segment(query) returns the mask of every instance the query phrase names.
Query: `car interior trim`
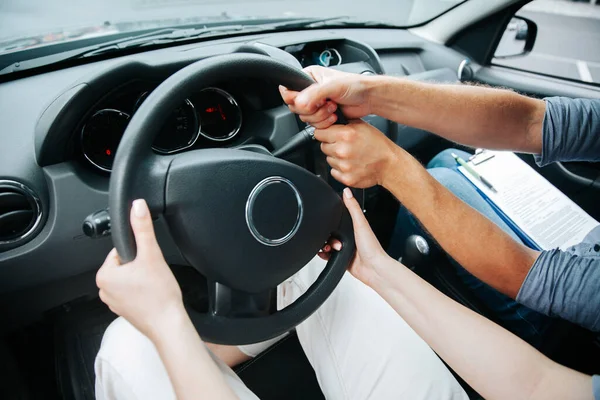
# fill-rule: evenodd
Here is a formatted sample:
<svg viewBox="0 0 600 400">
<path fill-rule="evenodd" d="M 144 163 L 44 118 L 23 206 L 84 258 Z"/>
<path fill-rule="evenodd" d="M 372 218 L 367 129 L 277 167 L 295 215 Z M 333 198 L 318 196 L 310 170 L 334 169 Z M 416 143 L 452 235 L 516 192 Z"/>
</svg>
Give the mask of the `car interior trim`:
<svg viewBox="0 0 600 400">
<path fill-rule="evenodd" d="M 7 240 L 0 240 L 0 246 L 17 244 L 23 242 L 31 237 L 38 229 L 42 220 L 43 214 L 43 210 L 41 200 L 35 192 L 25 184 L 12 180 L 4 179 L 0 179 L 0 187 L 5 186 L 12 187 L 24 193 L 32 199 L 35 205 L 34 210 L 33 210 L 35 214 L 33 222 L 27 231 L 15 238 Z"/>
</svg>

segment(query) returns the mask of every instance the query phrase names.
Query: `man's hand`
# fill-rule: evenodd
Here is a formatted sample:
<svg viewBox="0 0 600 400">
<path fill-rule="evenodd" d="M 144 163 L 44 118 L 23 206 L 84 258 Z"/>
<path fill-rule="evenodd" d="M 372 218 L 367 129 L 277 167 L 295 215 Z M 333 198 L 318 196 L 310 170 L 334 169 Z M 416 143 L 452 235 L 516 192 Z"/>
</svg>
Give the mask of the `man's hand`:
<svg viewBox="0 0 600 400">
<path fill-rule="evenodd" d="M 149 210 L 144 200 L 134 200 L 132 208 L 130 218 L 137 246 L 137 256 L 132 262 L 121 265 L 115 248 L 111 251 L 96 276 L 96 280 L 101 300 L 108 305 L 113 312 L 125 318 L 140 331 L 151 339 L 158 328 L 169 323 L 173 318 L 178 318 L 186 313 L 183 306 L 181 290 L 173 274 L 164 259 L 160 248 L 157 243 Z"/>
<path fill-rule="evenodd" d="M 324 129 L 315 129 L 315 138 L 321 142 L 321 149 L 327 157 L 327 161 L 332 168 L 331 174 L 337 180 L 347 186 L 358 188 L 367 188 L 382 183 L 391 166 L 394 162 L 394 154 L 399 148 L 381 132 L 369 124 L 360 120 L 353 120 L 347 125 L 337 125 Z"/>
<path fill-rule="evenodd" d="M 352 218 L 357 252 L 353 261 L 349 268 L 349 272 L 364 283 L 372 287 L 376 284 L 376 280 L 380 279 L 380 269 L 387 265 L 386 260 L 390 258 L 381 246 L 364 215 L 362 210 L 356 199 L 354 198 L 350 189 L 346 187 L 343 194 L 343 200 Z M 343 245 L 336 239 L 331 239 L 318 254 L 324 261 L 329 259 L 331 255 L 331 251 L 340 251 Z"/>
<path fill-rule="evenodd" d="M 282 86 L 279 87 L 282 98 L 289 107 L 291 111 L 299 115 L 301 120 L 319 129 L 324 129 L 334 124 L 338 118 L 334 113 L 338 106 L 342 106 L 343 114 L 350 119 L 356 119 L 371 114 L 368 95 L 367 96 L 369 78 L 361 75 L 343 72 L 318 66 L 312 66 L 304 69 L 317 83 L 312 85 L 301 92 L 292 91 Z"/>
</svg>

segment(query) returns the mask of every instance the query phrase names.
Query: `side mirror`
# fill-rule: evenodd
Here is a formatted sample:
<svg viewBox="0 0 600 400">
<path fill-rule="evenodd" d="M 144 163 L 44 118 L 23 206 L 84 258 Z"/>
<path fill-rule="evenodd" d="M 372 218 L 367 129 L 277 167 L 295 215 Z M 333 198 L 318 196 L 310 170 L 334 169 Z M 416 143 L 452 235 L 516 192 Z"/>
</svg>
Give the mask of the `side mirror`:
<svg viewBox="0 0 600 400">
<path fill-rule="evenodd" d="M 537 34 L 537 25 L 532 21 L 526 18 L 515 16 L 509 22 L 497 47 L 494 57 L 497 58 L 507 58 L 521 56 L 525 55 L 532 50 Z"/>
</svg>

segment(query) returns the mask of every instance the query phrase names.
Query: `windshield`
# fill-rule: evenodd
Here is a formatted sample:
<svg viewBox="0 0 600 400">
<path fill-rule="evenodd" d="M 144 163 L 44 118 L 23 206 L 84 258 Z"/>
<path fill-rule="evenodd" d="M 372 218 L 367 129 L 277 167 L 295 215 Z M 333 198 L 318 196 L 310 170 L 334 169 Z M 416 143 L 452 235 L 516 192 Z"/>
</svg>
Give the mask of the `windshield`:
<svg viewBox="0 0 600 400">
<path fill-rule="evenodd" d="M 344 0 L 68 0 L 0 0 L 0 54 L 61 42 L 105 36 L 109 39 L 111 35 L 166 27 L 223 21 L 233 23 L 242 20 L 264 20 L 300 18 L 322 18 L 342 16 L 404 27 L 420 24 L 437 16 L 464 0 L 373 0 L 356 2 Z"/>
</svg>

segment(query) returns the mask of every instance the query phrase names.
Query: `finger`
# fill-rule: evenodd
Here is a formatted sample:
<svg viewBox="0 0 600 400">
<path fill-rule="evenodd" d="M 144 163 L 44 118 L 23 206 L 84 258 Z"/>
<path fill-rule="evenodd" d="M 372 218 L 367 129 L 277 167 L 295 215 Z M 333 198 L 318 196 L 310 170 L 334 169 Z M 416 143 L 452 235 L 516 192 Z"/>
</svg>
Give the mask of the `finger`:
<svg viewBox="0 0 600 400">
<path fill-rule="evenodd" d="M 299 93 L 299 92 L 294 91 L 290 90 L 285 87 L 281 85 L 279 85 L 279 90 L 281 95 L 284 102 L 289 105 L 293 105 L 295 99 Z"/>
<path fill-rule="evenodd" d="M 353 223 L 355 233 L 370 227 L 360 206 L 357 201 L 354 197 L 350 188 L 345 188 L 343 192 L 343 200 L 351 216 Z"/>
<path fill-rule="evenodd" d="M 118 255 L 117 250 L 116 248 L 113 248 L 108 254 L 104 261 L 103 265 L 120 265 L 121 263 L 120 259 Z"/>
<path fill-rule="evenodd" d="M 308 66 L 303 69 L 304 72 L 311 76 L 311 77 L 314 81 L 318 83 L 320 79 L 321 75 L 319 72 L 319 68 L 323 68 L 322 67 L 316 66 Z"/>
<path fill-rule="evenodd" d="M 331 172 L 332 177 L 337 181 L 347 186 L 352 186 L 352 185 L 350 181 L 350 178 L 351 177 L 337 169 L 333 168 Z"/>
<path fill-rule="evenodd" d="M 96 286 L 100 289 L 106 286 L 109 278 L 108 275 L 107 267 L 104 265 L 97 271 L 96 276 Z"/>
<path fill-rule="evenodd" d="M 338 119 L 337 114 L 333 114 L 325 120 L 320 122 L 315 123 L 311 123 L 311 125 L 317 129 L 326 129 L 332 126 Z"/>
<path fill-rule="evenodd" d="M 337 142 L 333 143 L 322 143 L 320 147 L 322 152 L 326 155 L 337 159 L 344 162 L 344 164 L 349 164 L 353 154 L 353 150 L 352 145 L 347 143 L 341 142 Z"/>
<path fill-rule="evenodd" d="M 106 304 L 107 302 L 106 296 L 106 292 L 102 289 L 100 289 L 99 292 L 99 297 L 102 302 Z"/>
<path fill-rule="evenodd" d="M 342 165 L 342 161 L 336 158 L 331 156 L 327 156 L 326 159 L 327 163 L 329 164 L 332 169 L 332 170 L 336 170 L 340 172 L 343 171 Z"/>
<path fill-rule="evenodd" d="M 320 148 L 323 154 L 330 157 L 335 158 L 335 149 L 337 145 L 338 144 L 332 143 L 328 143 L 324 142 L 320 144 Z"/>
<path fill-rule="evenodd" d="M 315 113 L 306 115 L 300 115 L 300 119 L 305 122 L 313 125 L 328 120 L 337 109 L 337 104 L 332 102 L 327 102 L 324 106 L 319 108 Z"/>
<path fill-rule="evenodd" d="M 146 202 L 142 199 L 138 199 L 133 202 L 131 212 L 130 219 L 136 242 L 137 248 L 137 256 L 144 256 L 148 255 L 153 256 L 160 253 L 160 249 L 156 240 L 151 215 Z"/>
<path fill-rule="evenodd" d="M 319 104 L 324 104 L 326 100 L 330 98 L 334 100 L 340 97 L 344 90 L 344 87 L 340 84 L 333 81 L 332 82 L 321 84 L 314 84 L 305 89 L 295 98 L 294 105 L 297 107 L 301 114 L 312 114 L 319 108 Z"/>
<path fill-rule="evenodd" d="M 341 251 L 342 247 L 342 243 L 337 239 L 332 239 L 329 241 L 333 250 L 337 251 Z"/>
<path fill-rule="evenodd" d="M 294 104 L 288 104 L 288 106 L 289 110 L 293 113 L 304 117 L 309 116 L 314 114 L 325 105 L 325 101 L 323 101 L 323 103 L 318 104 L 316 109 L 314 111 L 308 112 L 303 108 L 299 107 L 298 107 Z"/>
<path fill-rule="evenodd" d="M 314 130 L 314 138 L 323 143 L 335 143 L 338 139 L 341 134 L 347 129 L 344 125 L 333 125 L 325 129 L 318 128 Z"/>
<path fill-rule="evenodd" d="M 330 253 L 322 252 L 320 251 L 317 255 L 322 259 L 326 261 L 328 261 L 330 259 L 331 255 Z"/>
<path fill-rule="evenodd" d="M 106 258 L 104 262 L 97 272 L 96 277 L 96 284 L 98 288 L 104 287 L 107 283 L 107 282 L 110 277 L 110 272 L 112 267 L 118 266 L 121 264 L 116 250 L 114 247 L 109 253 Z"/>
</svg>

